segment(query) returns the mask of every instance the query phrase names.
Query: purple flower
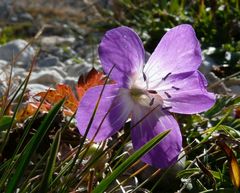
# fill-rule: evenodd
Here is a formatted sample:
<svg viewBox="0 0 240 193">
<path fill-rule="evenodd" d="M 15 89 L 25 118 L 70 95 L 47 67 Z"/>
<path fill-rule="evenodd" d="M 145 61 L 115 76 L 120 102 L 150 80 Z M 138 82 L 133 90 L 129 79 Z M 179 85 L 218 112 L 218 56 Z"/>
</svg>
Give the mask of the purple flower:
<svg viewBox="0 0 240 193">
<path fill-rule="evenodd" d="M 131 29 L 127 27 L 118 27 L 107 32 L 101 42 L 99 49 L 99 55 L 104 70 L 107 74 L 112 70 L 109 77 L 116 82 L 116 84 L 106 85 L 98 108 L 93 123 L 86 138 L 92 139 L 100 126 L 100 128 L 94 140 L 97 142 L 107 139 L 121 129 L 125 122 L 130 116 L 132 125 L 137 125 L 131 129 L 131 136 L 134 149 L 138 149 L 159 133 L 171 129 L 169 135 L 165 138 L 154 148 L 144 156 L 142 158 L 143 161 L 157 168 L 164 168 L 176 162 L 182 146 L 182 136 L 178 124 L 170 112 L 186 114 L 192 114 L 202 112 L 210 108 L 215 102 L 215 95 L 206 91 L 207 82 L 203 75 L 197 70 L 201 63 L 201 49 L 193 28 L 190 25 L 184 24 L 173 28 L 165 34 L 145 65 L 145 54 L 142 42 L 136 33 Z M 76 117 L 77 121 L 77 125 L 81 134 L 84 134 L 103 86 L 97 86 L 88 90 L 81 100 Z M 144 117 L 145 117 L 138 125 L 137 123 Z"/>
</svg>

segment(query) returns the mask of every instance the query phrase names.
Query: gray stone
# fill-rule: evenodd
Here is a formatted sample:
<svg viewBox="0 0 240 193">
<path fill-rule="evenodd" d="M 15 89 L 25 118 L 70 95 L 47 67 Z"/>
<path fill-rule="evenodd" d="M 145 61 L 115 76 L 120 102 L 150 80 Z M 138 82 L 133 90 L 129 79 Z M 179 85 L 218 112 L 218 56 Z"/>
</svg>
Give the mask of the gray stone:
<svg viewBox="0 0 240 193">
<path fill-rule="evenodd" d="M 15 40 L 11 41 L 4 45 L 0 47 L 0 59 L 3 60 L 8 61 L 12 61 L 14 57 L 16 57 L 23 49 L 23 48 L 29 43 L 24 40 L 18 39 L 19 40 Z M 35 54 L 34 48 L 29 45 L 19 56 L 17 59 L 17 62 L 22 62 L 24 66 L 26 66 L 31 63 L 33 58 Z"/>
<path fill-rule="evenodd" d="M 211 72 L 205 75 L 207 80 L 208 80 L 208 90 L 214 93 L 223 94 L 229 94 L 227 93 L 231 92 L 229 88 L 227 88 L 225 84 L 221 80 L 221 79 L 216 76 L 213 72 Z"/>
<path fill-rule="evenodd" d="M 46 37 L 42 37 L 40 41 L 40 43 L 43 48 L 43 49 L 50 46 L 51 47 L 61 45 L 70 45 L 74 43 L 75 39 L 74 37 L 68 37 L 52 36 L 48 36 Z"/>
<path fill-rule="evenodd" d="M 231 90 L 231 93 L 239 95 L 240 93 L 240 79 L 235 78 L 231 78 L 231 79 L 225 81 L 226 86 Z"/>
<path fill-rule="evenodd" d="M 64 84 L 66 84 L 72 87 L 72 88 L 76 88 L 75 87 L 77 84 L 78 78 L 76 77 L 66 77 L 64 80 Z"/>
<path fill-rule="evenodd" d="M 25 69 L 20 67 L 15 67 L 14 66 L 13 71 L 16 75 L 18 75 L 22 77 L 26 77 L 29 72 Z"/>
<path fill-rule="evenodd" d="M 27 88 L 29 91 L 30 95 L 34 95 L 40 92 L 45 91 L 49 89 L 49 87 L 41 84 L 34 83 L 30 84 L 32 83 L 28 84 Z"/>
<path fill-rule="evenodd" d="M 15 92 L 19 85 L 22 79 L 22 76 L 15 73 L 13 67 L 12 75 L 11 72 L 11 67 L 8 63 L 0 68 L 0 97 L 4 96 L 3 95 L 7 90 L 9 86 L 8 84 L 9 82 L 10 74 L 11 76 L 11 82 L 9 90 L 9 93 L 11 93 Z"/>
<path fill-rule="evenodd" d="M 85 60 L 89 62 L 95 62 L 97 60 L 98 56 L 98 46 L 96 45 L 83 45 L 83 46 L 78 48 L 77 51 L 82 58 L 83 56 Z"/>
<path fill-rule="evenodd" d="M 3 19 L 8 19 L 13 13 L 12 0 L 4 0 L 0 2 L 0 18 Z"/>
<path fill-rule="evenodd" d="M 65 72 L 63 67 L 61 66 L 53 66 L 51 67 L 45 68 L 42 70 L 54 70 L 60 74 L 61 76 L 65 78 L 68 74 Z"/>
<path fill-rule="evenodd" d="M 32 83 L 36 83 L 50 86 L 54 86 L 56 84 L 63 82 L 64 79 L 63 78 L 57 71 L 53 70 L 42 70 L 38 72 L 33 72 L 29 82 Z"/>
<path fill-rule="evenodd" d="M 202 66 L 201 64 L 199 70 L 205 75 L 209 74 L 213 68 L 213 66 L 216 66 L 216 62 L 209 56 L 207 55 L 203 55 L 202 59 L 203 57 Z"/>
<path fill-rule="evenodd" d="M 29 13 L 25 12 L 27 13 L 20 13 L 17 15 L 18 21 L 23 21 L 21 22 L 26 21 L 33 21 L 33 16 Z"/>
<path fill-rule="evenodd" d="M 9 62 L 8 62 L 4 60 L 0 60 L 0 69 L 7 65 L 8 65 Z"/>
<path fill-rule="evenodd" d="M 85 62 L 82 64 L 74 63 L 74 61 L 68 61 L 66 67 L 66 71 L 68 75 L 68 76 L 73 77 L 79 77 L 79 75 L 86 73 L 90 70 L 93 66 L 86 62 Z M 71 63 L 73 64 L 70 64 Z"/>
<path fill-rule="evenodd" d="M 50 57 L 46 57 L 39 61 L 38 64 L 39 67 L 44 67 L 59 66 L 64 66 L 64 64 L 63 64 L 59 61 L 58 57 L 52 56 L 48 56 Z"/>
</svg>

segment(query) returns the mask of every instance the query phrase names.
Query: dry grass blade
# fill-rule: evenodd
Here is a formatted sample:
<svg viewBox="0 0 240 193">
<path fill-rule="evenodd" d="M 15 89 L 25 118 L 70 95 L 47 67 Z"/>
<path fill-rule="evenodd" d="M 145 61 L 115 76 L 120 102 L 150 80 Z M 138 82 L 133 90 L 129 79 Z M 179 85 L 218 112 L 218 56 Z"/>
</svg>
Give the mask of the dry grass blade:
<svg viewBox="0 0 240 193">
<path fill-rule="evenodd" d="M 203 173 L 207 175 L 212 182 L 213 186 L 214 191 L 216 188 L 216 181 L 213 175 L 205 165 L 201 162 L 199 158 L 196 158 L 197 163 L 199 167 L 202 171 Z"/>
<path fill-rule="evenodd" d="M 33 71 L 33 67 L 36 63 L 36 60 L 39 53 L 38 51 L 36 55 L 35 55 L 31 64 L 29 73 L 26 78 L 26 80 L 24 84 L 23 90 L 20 96 L 20 99 L 18 103 L 15 111 L 14 112 L 12 119 L 12 121 L 9 128 L 8 129 L 5 136 L 4 137 L 3 141 L 2 145 L 3 144 L 0 149 L 1 154 L 2 152 L 5 147 L 7 141 L 9 137 L 10 130 L 12 129 L 15 118 L 19 109 L 21 103 L 23 99 L 25 91 L 26 91 L 27 85 L 31 75 L 32 69 Z M 9 103 L 7 106 L 7 110 L 9 105 L 10 107 L 10 105 Z M 17 58 L 18 54 L 16 57 Z"/>
<path fill-rule="evenodd" d="M 227 157 L 229 164 L 230 171 L 230 175 L 232 182 L 236 189 L 239 189 L 240 185 L 240 168 L 236 158 L 231 148 L 226 144 L 222 141 L 218 141 L 216 142 L 219 147 L 224 151 Z"/>
</svg>

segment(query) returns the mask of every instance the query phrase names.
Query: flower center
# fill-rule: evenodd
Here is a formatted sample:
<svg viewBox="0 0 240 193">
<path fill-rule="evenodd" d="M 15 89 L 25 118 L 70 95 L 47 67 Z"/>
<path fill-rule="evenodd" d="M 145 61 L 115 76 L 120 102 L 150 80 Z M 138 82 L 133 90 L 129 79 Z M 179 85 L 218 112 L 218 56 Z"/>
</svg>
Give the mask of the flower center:
<svg viewBox="0 0 240 193">
<path fill-rule="evenodd" d="M 143 95 L 146 95 L 145 91 L 141 89 L 137 88 L 131 88 L 130 90 L 130 94 L 132 98 L 134 101 L 138 101 Z"/>
<path fill-rule="evenodd" d="M 145 107 L 153 107 L 153 108 L 157 106 L 157 105 L 161 105 L 162 107 L 163 101 L 163 100 L 159 94 L 155 91 L 151 90 L 146 90 L 135 87 L 132 87 L 129 91 L 130 96 L 133 101 L 138 104 Z"/>
<path fill-rule="evenodd" d="M 129 88 L 127 92 L 125 92 L 132 102 L 133 102 L 144 107 L 151 108 L 155 108 L 156 106 L 160 106 L 162 110 L 168 110 L 172 108 L 171 106 L 167 105 L 164 101 L 172 98 L 171 93 L 170 94 L 168 90 L 162 90 L 162 91 L 158 89 L 158 91 L 154 90 L 151 89 L 145 73 L 143 71 L 139 71 L 132 76 L 129 82 Z M 170 72 L 164 76 L 161 81 L 165 81 L 170 77 L 172 73 Z M 181 89 L 172 85 L 170 89 L 177 91 Z M 155 86 L 152 88 L 156 88 Z"/>
</svg>

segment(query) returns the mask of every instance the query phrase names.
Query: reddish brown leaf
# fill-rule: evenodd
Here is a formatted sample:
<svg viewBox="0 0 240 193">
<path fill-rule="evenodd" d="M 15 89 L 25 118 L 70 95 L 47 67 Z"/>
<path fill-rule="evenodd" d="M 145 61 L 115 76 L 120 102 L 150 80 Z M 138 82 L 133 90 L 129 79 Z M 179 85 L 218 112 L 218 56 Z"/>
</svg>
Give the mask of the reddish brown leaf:
<svg viewBox="0 0 240 193">
<path fill-rule="evenodd" d="M 36 95 L 37 96 L 42 97 L 43 99 L 46 94 L 47 91 L 47 97 L 46 95 L 45 101 L 46 101 L 52 105 L 53 105 L 60 101 L 61 99 L 66 98 L 66 100 L 64 104 L 64 113 L 71 116 L 76 110 L 78 105 L 78 101 L 73 93 L 72 89 L 67 85 L 63 84 L 58 84 L 54 90 L 50 90 L 41 92 Z"/>
<path fill-rule="evenodd" d="M 222 141 L 217 141 L 217 145 L 221 146 L 220 147 L 225 153 L 228 159 L 230 171 L 230 176 L 233 184 L 238 190 L 240 186 L 240 168 L 238 164 L 237 160 L 231 148 L 226 144 Z"/>
<path fill-rule="evenodd" d="M 22 121 L 26 119 L 28 117 L 34 114 L 39 106 L 40 102 L 38 102 L 44 99 L 44 101 L 40 109 L 43 113 L 43 111 L 48 112 L 52 106 L 60 101 L 61 99 L 66 98 L 66 100 L 63 107 L 63 113 L 68 116 L 72 116 L 77 109 L 79 101 L 86 91 L 91 87 L 104 84 L 105 80 L 106 80 L 104 75 L 103 74 L 103 73 L 97 71 L 93 68 L 86 76 L 83 75 L 79 77 L 78 83 L 76 87 L 77 95 L 77 97 L 75 96 L 73 91 L 70 86 L 63 84 L 58 84 L 55 89 L 53 89 L 46 91 L 41 92 L 37 94 L 33 97 L 32 96 L 33 102 L 29 102 L 28 104 L 23 106 L 20 110 L 17 115 L 17 120 Z M 39 100 L 35 97 L 40 97 L 40 100 Z M 108 82 L 111 83 L 113 82 Z"/>
<path fill-rule="evenodd" d="M 105 78 L 103 73 L 102 72 L 98 72 L 96 69 L 92 68 L 92 69 L 87 75 L 83 75 L 79 77 L 78 84 L 76 88 L 78 96 L 79 101 L 81 98 L 88 89 L 95 86 L 99 85 L 103 85 L 105 81 Z"/>
<path fill-rule="evenodd" d="M 236 118 L 240 118 L 240 107 L 237 107 L 235 110 L 235 116 Z"/>
<path fill-rule="evenodd" d="M 24 105 L 23 106 L 17 113 L 16 116 L 16 120 L 20 122 L 22 122 L 31 116 L 33 116 L 39 107 L 40 103 L 41 102 L 34 102 L 36 103 L 31 102 Z M 50 110 L 51 106 L 47 104 L 42 104 L 40 108 L 40 111 L 43 112 L 48 112 Z"/>
</svg>

